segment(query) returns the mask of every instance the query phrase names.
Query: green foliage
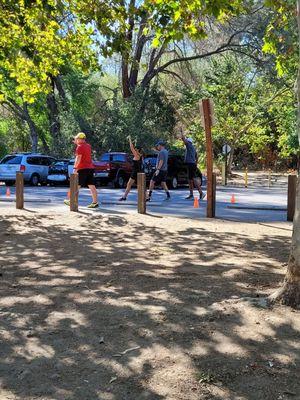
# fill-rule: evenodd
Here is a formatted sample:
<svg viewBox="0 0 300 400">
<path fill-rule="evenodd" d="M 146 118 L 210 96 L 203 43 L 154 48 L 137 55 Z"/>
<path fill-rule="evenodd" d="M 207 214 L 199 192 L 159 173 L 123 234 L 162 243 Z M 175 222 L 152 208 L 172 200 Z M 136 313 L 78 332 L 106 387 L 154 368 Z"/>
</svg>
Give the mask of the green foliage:
<svg viewBox="0 0 300 400">
<path fill-rule="evenodd" d="M 102 105 L 97 111 L 94 118 L 95 133 L 91 138 L 93 145 L 99 152 L 109 150 L 107 149 L 128 151 L 128 141 L 127 136 L 130 135 L 135 142 L 146 150 L 150 150 L 159 138 L 170 140 L 172 136 L 173 129 L 175 124 L 174 111 L 173 107 L 165 97 L 163 93 L 155 88 L 152 88 L 145 94 L 141 92 L 137 92 L 130 98 L 125 101 L 121 97 L 117 96 L 108 101 L 103 100 Z"/>
</svg>

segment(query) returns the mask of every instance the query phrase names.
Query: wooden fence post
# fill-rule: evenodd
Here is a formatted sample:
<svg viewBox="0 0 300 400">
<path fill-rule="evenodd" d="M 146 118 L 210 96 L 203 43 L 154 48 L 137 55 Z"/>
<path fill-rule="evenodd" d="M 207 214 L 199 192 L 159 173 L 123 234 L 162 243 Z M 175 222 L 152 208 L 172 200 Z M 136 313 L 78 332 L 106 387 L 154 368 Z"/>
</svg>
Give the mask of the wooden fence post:
<svg viewBox="0 0 300 400">
<path fill-rule="evenodd" d="M 73 173 L 70 177 L 70 211 L 77 212 L 78 212 L 78 191 L 79 193 L 78 184 L 78 175 L 77 173 Z"/>
<path fill-rule="evenodd" d="M 201 113 L 203 113 L 204 124 L 206 137 L 206 157 L 207 179 L 207 218 L 213 218 L 213 159 L 213 149 L 211 129 L 213 120 L 212 110 L 211 103 L 209 99 L 203 99 L 202 104 L 200 108 Z"/>
<path fill-rule="evenodd" d="M 248 188 L 248 167 L 246 167 L 245 172 L 245 188 Z"/>
<path fill-rule="evenodd" d="M 145 173 L 138 173 L 137 177 L 138 197 L 138 213 L 142 214 L 146 214 L 146 177 Z"/>
<path fill-rule="evenodd" d="M 16 209 L 23 209 L 24 207 L 24 177 L 22 172 L 17 172 L 16 175 Z"/>
<path fill-rule="evenodd" d="M 296 199 L 297 180 L 297 176 L 295 175 L 289 175 L 288 178 L 288 190 L 287 209 L 287 221 L 293 221 L 295 211 Z"/>
</svg>

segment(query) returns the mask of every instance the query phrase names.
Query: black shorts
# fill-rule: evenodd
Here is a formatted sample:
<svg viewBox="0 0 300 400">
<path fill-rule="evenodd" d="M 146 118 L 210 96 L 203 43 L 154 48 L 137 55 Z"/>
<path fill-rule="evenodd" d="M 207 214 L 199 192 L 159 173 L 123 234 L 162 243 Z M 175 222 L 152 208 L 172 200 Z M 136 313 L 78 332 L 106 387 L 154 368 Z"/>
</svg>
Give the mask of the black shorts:
<svg viewBox="0 0 300 400">
<path fill-rule="evenodd" d="M 95 185 L 94 176 L 94 169 L 80 169 L 82 170 L 78 170 L 78 182 L 79 186 L 84 187 L 90 186 L 91 185 Z"/>
<path fill-rule="evenodd" d="M 154 173 L 151 179 L 151 180 L 155 182 L 154 183 L 158 185 L 162 183 L 162 182 L 166 182 L 167 178 L 167 171 L 164 171 L 160 170 L 158 175 L 157 175 Z"/>
<path fill-rule="evenodd" d="M 200 178 L 202 183 L 202 175 L 196 164 L 190 163 L 187 164 L 188 172 L 188 179 L 191 180 L 195 179 L 196 178 Z"/>
<path fill-rule="evenodd" d="M 142 170 L 140 170 L 134 169 L 131 174 L 130 177 L 132 179 L 137 182 L 137 174 L 142 172 Z"/>
</svg>

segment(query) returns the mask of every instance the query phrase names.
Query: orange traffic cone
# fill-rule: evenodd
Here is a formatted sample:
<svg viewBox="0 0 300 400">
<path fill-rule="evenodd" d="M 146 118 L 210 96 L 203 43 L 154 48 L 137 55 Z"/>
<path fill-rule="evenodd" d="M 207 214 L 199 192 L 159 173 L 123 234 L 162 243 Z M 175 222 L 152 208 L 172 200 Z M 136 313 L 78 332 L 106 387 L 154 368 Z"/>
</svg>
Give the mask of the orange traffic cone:
<svg viewBox="0 0 300 400">
<path fill-rule="evenodd" d="M 194 202 L 194 208 L 199 208 L 199 201 L 198 197 L 195 197 Z"/>
<path fill-rule="evenodd" d="M 6 197 L 10 197 L 11 195 L 10 187 L 7 187 L 6 190 Z"/>
<path fill-rule="evenodd" d="M 67 193 L 67 198 L 70 199 L 70 189 Z"/>
<path fill-rule="evenodd" d="M 236 200 L 234 194 L 232 194 L 231 199 L 231 204 L 235 204 L 236 202 Z"/>
</svg>

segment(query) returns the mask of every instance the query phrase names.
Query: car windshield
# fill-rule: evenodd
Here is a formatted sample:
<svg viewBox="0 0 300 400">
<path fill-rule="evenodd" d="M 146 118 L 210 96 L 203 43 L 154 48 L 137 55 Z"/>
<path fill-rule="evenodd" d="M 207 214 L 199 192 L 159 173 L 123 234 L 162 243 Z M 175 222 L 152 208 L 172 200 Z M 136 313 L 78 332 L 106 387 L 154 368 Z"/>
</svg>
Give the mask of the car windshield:
<svg viewBox="0 0 300 400">
<path fill-rule="evenodd" d="M 14 155 L 10 156 L 6 156 L 1 162 L 1 164 L 12 164 L 17 165 L 21 164 L 22 160 L 22 156 L 17 156 Z"/>
<path fill-rule="evenodd" d="M 52 165 L 52 167 L 64 167 L 68 164 L 65 162 L 54 162 Z"/>
</svg>

